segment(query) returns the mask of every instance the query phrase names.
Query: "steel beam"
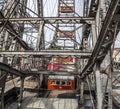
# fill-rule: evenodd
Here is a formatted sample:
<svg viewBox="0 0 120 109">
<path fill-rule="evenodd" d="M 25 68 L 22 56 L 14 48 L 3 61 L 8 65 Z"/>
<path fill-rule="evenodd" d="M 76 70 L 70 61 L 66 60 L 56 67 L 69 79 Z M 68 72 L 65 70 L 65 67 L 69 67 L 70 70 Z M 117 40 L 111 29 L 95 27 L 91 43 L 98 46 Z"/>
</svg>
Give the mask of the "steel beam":
<svg viewBox="0 0 120 109">
<path fill-rule="evenodd" d="M 19 103 L 21 103 L 23 99 L 24 86 L 24 82 L 25 78 L 21 78 L 21 81 L 20 90 Z"/>
<path fill-rule="evenodd" d="M 111 1 L 111 4 L 107 13 L 102 27 L 98 38 L 95 46 L 91 56 L 87 64 L 84 68 L 82 72 L 80 73 L 80 77 L 83 78 L 85 78 L 88 74 L 92 73 L 88 71 L 93 68 L 94 65 L 97 60 L 98 55 L 99 55 L 102 48 L 102 44 L 103 46 L 105 39 L 106 41 L 107 35 L 107 31 L 108 33 L 109 26 L 111 22 L 117 8 L 117 6 L 119 2 L 119 0 L 115 0 L 117 1 Z M 105 51 L 103 53 L 105 52 L 107 55 L 108 50 L 109 50 L 112 43 L 109 45 L 109 48 L 107 45 L 106 50 L 104 47 Z M 102 61 L 103 60 L 105 56 L 101 59 L 101 63 Z M 112 42 L 114 40 L 113 36 L 112 38 Z"/>
<path fill-rule="evenodd" d="M 95 75 L 96 79 L 96 83 L 97 97 L 97 109 L 102 109 L 102 105 L 103 97 L 102 89 L 101 82 L 100 69 L 100 64 L 98 62 L 96 65 L 96 70 Z"/>
<path fill-rule="evenodd" d="M 7 56 L 18 55 L 32 55 L 30 56 L 35 55 L 33 56 L 37 55 L 35 56 L 40 55 L 52 55 L 50 56 L 54 55 L 69 56 L 81 56 L 85 57 L 83 56 L 87 57 L 91 56 L 91 52 L 86 51 L 88 52 L 86 52 L 74 50 L 68 51 L 70 50 L 42 50 L 40 51 L 30 51 L 20 52 L 22 51 L 18 52 L 20 51 L 15 52 L 17 51 L 12 52 L 8 51 L 10 52 L 6 51 L 0 52 L 1 57 L 2 56 L 7 55 Z"/>
<path fill-rule="evenodd" d="M 44 27 L 44 22 L 41 21 L 40 23 L 38 35 L 37 40 L 36 46 L 36 50 L 40 50 L 41 45 L 44 49 L 46 47 L 44 46 L 43 45 L 43 41 L 44 43 L 43 38 L 43 33 L 44 29 L 43 31 Z"/>
<path fill-rule="evenodd" d="M 37 6 L 38 10 L 38 14 L 41 18 L 43 15 L 43 0 L 37 0 Z"/>
<path fill-rule="evenodd" d="M 89 16 L 95 17 L 96 16 L 97 8 L 98 10 L 99 1 L 100 0 L 91 0 L 89 12 Z"/>
<path fill-rule="evenodd" d="M 78 75 L 79 73 L 78 72 L 74 72 L 62 71 L 51 71 L 47 70 L 35 71 L 26 71 L 28 70 L 24 71 L 21 71 L 17 70 L 6 64 L 0 62 L 0 69 L 11 74 L 23 77 L 28 76 L 40 74 L 53 75 Z"/>
<path fill-rule="evenodd" d="M 20 35 L 18 34 L 14 28 L 13 24 L 7 20 L 5 21 L 0 22 L 0 26 L 5 26 L 2 28 L 6 28 L 11 36 L 14 37 L 23 48 L 28 50 L 29 49 L 30 49 L 26 42 L 22 40 Z M 0 10 L 0 18 L 3 19 L 5 18 L 2 12 Z"/>
<path fill-rule="evenodd" d="M 92 17 L 30 17 L 32 18 L 28 17 L 30 18 L 8 18 L 10 19 L 6 18 L 0 19 L 0 22 L 7 21 L 13 22 L 24 23 L 41 23 L 37 21 L 44 21 L 46 25 L 47 24 L 55 24 L 60 23 L 58 24 L 62 23 L 61 24 L 67 23 L 65 24 L 72 23 L 74 24 L 75 23 L 79 24 L 84 23 L 88 23 L 89 24 L 94 23 L 94 18 Z"/>
<path fill-rule="evenodd" d="M 27 71 L 24 71 L 25 72 L 26 76 L 31 76 L 32 75 L 44 74 L 44 75 L 65 75 L 66 76 L 76 75 L 77 76 L 79 73 L 78 72 L 68 72 L 68 71 L 52 71 L 53 70 L 49 71 L 49 70 L 44 70 L 42 71 L 42 70 L 41 71 L 28 71 L 28 72 Z M 28 73 L 29 72 L 29 73 Z"/>
<path fill-rule="evenodd" d="M 8 73 L 19 76 L 24 76 L 23 72 L 20 71 L 15 69 L 8 65 L 0 62 L 0 69 Z"/>
</svg>

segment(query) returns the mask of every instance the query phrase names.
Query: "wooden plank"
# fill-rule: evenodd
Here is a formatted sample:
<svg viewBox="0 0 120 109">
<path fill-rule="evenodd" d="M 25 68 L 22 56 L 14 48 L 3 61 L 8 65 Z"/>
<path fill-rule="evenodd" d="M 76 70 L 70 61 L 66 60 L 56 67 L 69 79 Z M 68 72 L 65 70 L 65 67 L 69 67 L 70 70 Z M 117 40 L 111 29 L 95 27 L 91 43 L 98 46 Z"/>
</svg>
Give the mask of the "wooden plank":
<svg viewBox="0 0 120 109">
<path fill-rule="evenodd" d="M 32 108 L 35 101 L 35 98 L 32 98 L 28 105 L 25 107 L 29 108 Z"/>
<path fill-rule="evenodd" d="M 40 100 L 38 108 L 45 109 L 45 105 L 46 99 L 45 98 L 41 98 L 41 100 Z"/>
<path fill-rule="evenodd" d="M 69 99 L 55 98 L 39 98 L 35 97 L 37 98 L 26 97 L 23 101 L 20 109 L 78 109 L 78 104 L 76 103 L 78 103 L 77 99 Z M 10 108 L 4 108 L 7 109 L 17 109 L 18 105 L 17 103 L 13 103 L 12 105 L 8 106 Z"/>
<path fill-rule="evenodd" d="M 47 98 L 46 104 L 46 108 L 44 109 L 52 109 L 51 106 L 52 108 L 52 104 L 53 98 L 49 98 L 48 100 Z"/>
<path fill-rule="evenodd" d="M 59 99 L 55 98 L 53 98 L 51 109 L 58 109 Z M 62 109 L 62 108 L 61 107 L 61 109 Z"/>
<path fill-rule="evenodd" d="M 20 79 L 19 77 L 18 77 L 14 79 L 7 82 L 6 81 L 5 88 L 5 92 L 4 90 L 5 93 L 11 89 L 18 86 L 17 84 Z"/>
<path fill-rule="evenodd" d="M 41 104 L 42 102 L 42 106 L 40 106 L 44 108 L 42 109 L 45 109 L 46 105 L 48 101 L 47 98 L 43 98 Z"/>
<path fill-rule="evenodd" d="M 42 100 L 42 98 L 36 98 L 36 99 L 33 106 L 35 109 L 35 107 L 38 108 L 40 103 Z"/>
<path fill-rule="evenodd" d="M 72 106 L 72 109 L 78 109 L 78 103 L 77 99 L 72 99 L 72 104 L 71 102 Z"/>
<path fill-rule="evenodd" d="M 58 107 L 58 105 L 59 99 L 57 98 L 53 98 L 52 103 L 51 109 L 54 109 L 52 108 L 57 109 L 54 107 Z"/>
<path fill-rule="evenodd" d="M 60 99 L 58 100 L 59 108 L 57 109 L 64 109 L 65 107 L 65 103 L 64 105 L 65 101 L 64 99 Z"/>
<path fill-rule="evenodd" d="M 29 107 L 29 106 L 32 102 L 33 99 L 30 97 L 28 97 L 24 99 L 21 105 L 22 109 L 23 108 Z"/>
<path fill-rule="evenodd" d="M 71 99 L 66 99 L 65 102 L 65 109 L 69 109 L 67 108 L 72 109 L 72 104 Z"/>
</svg>

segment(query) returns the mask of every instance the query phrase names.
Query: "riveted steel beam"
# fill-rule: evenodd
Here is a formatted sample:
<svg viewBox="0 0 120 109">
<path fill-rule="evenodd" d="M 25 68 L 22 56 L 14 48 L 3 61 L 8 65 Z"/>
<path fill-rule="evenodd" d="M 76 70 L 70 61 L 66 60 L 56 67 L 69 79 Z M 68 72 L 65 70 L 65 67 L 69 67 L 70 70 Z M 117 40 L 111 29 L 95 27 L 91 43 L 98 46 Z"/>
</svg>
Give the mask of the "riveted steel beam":
<svg viewBox="0 0 120 109">
<path fill-rule="evenodd" d="M 6 18 L 0 19 L 0 22 L 7 21 L 13 22 L 24 23 L 31 23 L 29 22 L 39 24 L 40 22 L 38 21 L 44 21 L 46 25 L 47 24 L 58 24 L 56 23 L 62 24 L 66 23 L 66 24 L 70 23 L 74 23 L 72 24 L 77 23 L 77 24 L 86 23 L 90 24 L 94 23 L 94 18 L 92 17 L 30 17 L 32 18 L 28 17 L 30 18 L 19 18 L 21 19 L 17 18 L 8 18 L 10 19 Z"/>
<path fill-rule="evenodd" d="M 17 55 L 32 55 L 30 56 L 35 55 L 33 56 L 37 55 L 35 56 L 42 55 L 46 55 L 44 56 L 48 55 L 46 56 L 50 55 L 49 56 L 55 55 L 68 56 L 76 56 L 87 57 L 91 56 L 91 52 L 90 51 L 88 52 L 89 51 L 85 52 L 77 50 L 71 50 L 73 51 L 65 50 L 43 50 L 39 51 L 30 51 L 20 52 L 22 51 L 18 52 L 20 51 L 15 52 L 14 50 L 14 52 L 10 52 L 6 51 L 0 52 L 1 57 L 3 54 L 3 56 L 8 55 L 6 56 L 10 56 L 14 55 L 12 56 Z"/>
</svg>

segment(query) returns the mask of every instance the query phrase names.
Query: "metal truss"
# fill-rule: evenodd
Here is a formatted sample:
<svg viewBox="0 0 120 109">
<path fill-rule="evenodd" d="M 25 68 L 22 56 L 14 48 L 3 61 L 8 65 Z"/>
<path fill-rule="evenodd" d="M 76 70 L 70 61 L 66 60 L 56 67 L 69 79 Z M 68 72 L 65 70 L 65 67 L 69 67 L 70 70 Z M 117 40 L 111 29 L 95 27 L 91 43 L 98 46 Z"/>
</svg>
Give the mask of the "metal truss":
<svg viewBox="0 0 120 109">
<path fill-rule="evenodd" d="M 97 61 L 102 62 L 102 61 L 106 55 L 108 51 L 109 50 L 111 45 L 113 42 L 115 38 L 116 37 L 112 37 L 114 34 L 114 32 L 113 31 L 109 31 L 108 29 L 110 25 L 111 21 L 112 23 L 113 13 L 115 14 L 116 9 L 117 11 L 117 5 L 118 7 L 119 0 L 116 2 L 111 2 L 110 9 L 111 10 L 108 10 L 105 20 L 103 24 L 103 27 L 101 29 L 100 34 L 98 38 L 92 54 L 90 60 L 89 59 L 88 63 L 80 75 L 81 75 L 82 78 L 84 78 L 87 74 L 91 73 L 89 72 L 95 63 Z M 82 75 L 82 74 L 85 75 L 85 76 L 83 76 Z M 116 36 L 117 34 L 117 33 L 115 34 Z"/>
<path fill-rule="evenodd" d="M 106 15 L 102 15 L 104 16 L 100 18 L 100 16 L 98 17 L 98 12 L 96 13 L 96 12 L 93 14 L 90 14 L 90 17 L 92 15 L 96 16 L 96 21 L 97 26 L 99 26 L 97 30 L 96 28 L 97 31 L 94 31 L 94 27 L 93 30 L 93 38 L 95 38 L 93 46 L 94 48 L 91 56 L 86 64 L 84 68 L 80 74 L 80 78 L 84 80 L 84 82 L 91 73 L 92 75 L 92 72 L 95 72 L 95 78 L 94 78 L 96 81 L 96 86 L 97 100 L 97 107 L 98 109 L 102 109 L 106 108 L 108 109 L 112 109 L 112 92 L 109 90 L 112 90 L 112 86 L 110 86 L 111 82 L 111 76 L 110 70 L 106 72 L 109 72 L 107 76 L 107 80 L 106 79 L 106 77 L 102 77 L 102 71 L 100 71 L 100 66 L 103 60 L 107 60 L 105 58 L 106 54 L 108 58 L 109 57 L 107 61 L 108 61 L 109 65 L 111 65 L 110 62 L 109 52 L 108 51 L 110 50 L 111 46 L 115 40 L 116 36 L 117 36 L 118 30 L 119 21 L 114 19 L 114 15 L 115 17 L 117 13 L 119 16 L 118 10 L 120 10 L 119 5 L 120 0 L 116 1 L 111 1 L 108 9 Z M 114 27 L 113 30 L 109 30 L 110 27 L 111 29 L 111 24 Z M 102 80 L 102 79 L 108 82 L 105 83 L 103 85 Z M 104 4 L 102 4 L 101 7 L 104 11 L 105 12 L 104 8 L 103 7 Z M 85 35 L 86 40 L 88 39 L 88 35 L 90 31 L 88 31 L 87 38 Z M 106 1 L 102 0 L 101 3 L 104 3 Z M 100 22 L 97 20 L 99 17 Z M 106 66 L 106 69 L 108 69 L 108 66 Z M 97 13 L 97 15 L 94 14 Z M 94 36 L 95 33 L 96 36 Z M 103 88 L 104 86 L 105 88 L 105 89 Z M 104 21 L 103 19 L 104 17 Z M 83 37 L 84 39 L 84 36 Z"/>
<path fill-rule="evenodd" d="M 6 64 L 2 63 L 0 63 L 0 69 L 3 71 L 5 71 L 11 74 L 19 76 L 24 76 L 22 72 L 13 68 L 10 66 Z"/>
<path fill-rule="evenodd" d="M 32 23 L 39 24 L 40 22 L 38 21 L 43 21 L 47 24 L 55 24 L 59 23 L 60 24 L 65 24 L 63 23 L 68 24 L 69 23 L 74 24 L 75 23 L 80 24 L 85 23 L 90 24 L 94 23 L 94 18 L 93 17 L 87 18 L 89 17 L 69 17 L 71 18 L 63 17 L 31 17 L 33 18 L 27 17 L 29 18 L 20 18 L 22 19 L 16 18 L 9 18 L 9 20 L 10 22 L 15 23 L 13 22 L 24 23 Z M 8 18 L 2 18 L 4 19 L 0 19 L 0 21 L 1 23 L 6 22 L 8 21 Z"/>
<path fill-rule="evenodd" d="M 14 51 L 10 52 L 3 52 L 5 51 L 0 52 L 1 56 L 6 56 L 4 55 L 9 56 L 11 56 L 9 57 L 16 55 L 19 57 L 26 56 L 24 55 L 33 56 L 41 56 L 41 55 L 45 56 L 49 56 L 54 55 L 52 56 L 56 55 L 57 57 L 57 55 L 64 56 L 77 56 L 86 57 L 90 57 L 91 56 L 91 52 L 87 51 L 88 52 L 81 51 L 81 52 L 77 50 L 70 50 L 72 51 L 64 50 L 44 50 L 40 51 L 33 51 L 35 52 L 32 51 L 18 52 L 17 51 L 13 52 Z"/>
<path fill-rule="evenodd" d="M 79 107 L 84 107 L 85 98 L 84 94 L 86 90 L 89 91 L 90 100 L 93 108 L 102 109 L 112 109 L 112 98 L 111 74 L 112 71 L 108 67 L 111 63 L 111 51 L 110 53 L 111 46 L 114 42 L 117 35 L 120 29 L 120 0 L 84 0 L 83 17 L 76 13 L 75 6 L 75 0 L 58 0 L 58 15 L 54 17 L 53 16 L 45 17 L 44 12 L 43 0 L 36 0 L 36 4 L 37 10 L 30 9 L 28 6 L 28 0 L 8 0 L 1 10 L 0 13 L 0 67 L 0 82 L 4 84 L 1 86 L 4 90 L 5 82 L 3 79 L 8 76 L 2 73 L 20 76 L 21 78 L 20 101 L 22 101 L 23 95 L 24 79 L 28 76 L 36 75 L 40 78 L 38 82 L 41 86 L 43 79 L 43 75 L 60 75 L 75 76 L 77 80 L 77 89 L 80 90 L 79 95 L 80 93 Z M 54 57 L 64 58 L 71 57 L 75 59 L 75 63 L 69 65 L 75 67 L 75 71 L 60 71 L 48 70 L 47 66 L 51 61 L 54 63 Z M 47 41 L 45 40 L 50 37 L 45 29 L 47 24 L 49 29 L 54 33 L 52 40 L 46 45 Z M 82 30 L 81 40 L 78 40 L 76 33 L 81 27 Z M 112 82 L 114 86 L 119 83 L 119 74 Z M 104 66 L 107 70 L 102 69 L 102 64 L 106 62 L 109 64 Z M 97 96 L 93 96 L 92 91 Z M 106 81 L 103 85 L 102 80 Z M 2 93 L 1 102 L 3 99 L 3 95 Z M 107 5 L 106 2 L 110 2 Z M 45 34 L 48 34 L 47 38 Z M 4 109 L 3 105 L 1 109 Z M 24 38 L 26 34 L 26 39 Z M 75 25 L 79 25 L 78 27 Z M 35 16 L 31 15 L 34 14 Z M 96 101 L 97 103 L 93 102 Z M 3 93 L 3 91 L 0 92 Z"/>
</svg>

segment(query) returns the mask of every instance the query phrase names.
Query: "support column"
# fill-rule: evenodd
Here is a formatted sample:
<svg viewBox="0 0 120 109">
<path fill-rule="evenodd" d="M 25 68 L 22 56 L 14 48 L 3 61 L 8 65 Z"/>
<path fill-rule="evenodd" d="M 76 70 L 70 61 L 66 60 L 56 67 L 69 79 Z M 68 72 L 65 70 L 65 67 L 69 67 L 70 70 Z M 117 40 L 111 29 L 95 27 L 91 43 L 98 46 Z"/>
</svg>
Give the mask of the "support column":
<svg viewBox="0 0 120 109">
<path fill-rule="evenodd" d="M 112 81 L 111 72 L 111 68 L 109 68 L 108 73 L 109 74 L 108 77 L 108 86 L 107 90 L 108 94 L 108 109 L 113 109 L 112 100 L 112 83 L 111 85 Z"/>
<path fill-rule="evenodd" d="M 24 79 L 26 78 L 22 77 L 21 78 L 21 83 L 20 90 L 20 94 L 19 103 L 21 103 L 23 99 L 23 95 L 24 87 Z"/>
<path fill-rule="evenodd" d="M 36 50 L 45 49 L 45 47 L 44 42 L 45 44 L 44 39 L 44 21 L 40 21 L 40 23 L 39 28 L 37 41 Z M 43 0 L 37 0 L 38 16 L 40 17 L 43 17 Z"/>
<path fill-rule="evenodd" d="M 7 73 L 3 71 L 0 70 L 0 74 L 1 72 L 0 77 L 0 109 L 4 109 L 4 96 L 5 84 L 7 76 Z"/>
<path fill-rule="evenodd" d="M 108 75 L 107 80 L 106 78 L 107 83 L 106 81 L 107 87 L 105 91 L 107 91 L 103 93 L 105 93 L 105 96 L 107 92 L 108 95 L 106 96 L 108 97 L 108 101 L 106 102 L 109 102 L 104 105 L 107 105 L 107 109 L 112 109 L 112 95 L 111 97 L 112 92 L 111 79 L 112 81 L 111 76 L 111 68 L 108 68 L 106 71 L 106 72 Z M 102 22 L 105 18 L 107 11 L 106 12 L 105 0 L 100 0 L 101 10 L 102 10 L 101 15 L 102 15 L 101 20 L 101 25 L 102 23 Z M 110 65 L 112 63 L 110 61 L 112 57 L 111 54 L 111 52 L 109 51 L 105 58 L 103 62 L 106 64 L 103 66 L 107 66 L 106 67 Z M 104 82 L 102 86 L 106 85 L 105 84 Z"/>
<path fill-rule="evenodd" d="M 43 78 L 43 74 L 39 74 L 38 77 L 38 90 L 40 90 L 42 84 Z"/>
<path fill-rule="evenodd" d="M 81 82 L 81 85 L 80 90 L 81 88 L 80 95 L 80 103 L 83 104 L 84 104 L 84 82 Z"/>
<path fill-rule="evenodd" d="M 39 17 L 43 17 L 43 0 L 37 0 L 37 5 L 38 3 L 37 7 L 38 9 L 38 13 Z"/>
<path fill-rule="evenodd" d="M 97 109 L 102 109 L 103 97 L 102 89 L 101 85 L 100 72 L 100 64 L 98 62 L 96 65 L 96 70 L 95 74 L 96 78 L 96 86 L 97 94 L 96 92 L 97 96 Z"/>
<path fill-rule="evenodd" d="M 43 34 L 44 21 L 41 21 L 40 23 L 38 35 L 37 41 L 36 50 L 40 50 L 40 49 L 44 48 L 42 42 L 43 42 L 42 39 L 44 38 L 41 38 L 45 36 L 42 36 Z"/>
<path fill-rule="evenodd" d="M 38 33 L 37 41 L 36 46 L 36 50 L 38 50 L 38 51 L 42 49 L 45 49 L 45 45 L 44 32 L 44 21 L 40 21 L 40 23 Z M 43 0 L 37 0 L 38 16 L 40 17 L 43 17 Z M 43 78 L 43 74 L 39 74 L 38 77 L 38 90 L 40 90 L 42 84 Z M 39 58 L 37 59 L 40 60 L 42 63 L 43 65 L 44 59 L 40 58 Z"/>
<path fill-rule="evenodd" d="M 96 28 L 96 24 L 92 24 L 91 28 L 92 26 L 92 47 L 94 48 L 95 45 L 97 40 L 97 33 Z"/>
</svg>

